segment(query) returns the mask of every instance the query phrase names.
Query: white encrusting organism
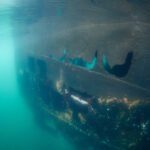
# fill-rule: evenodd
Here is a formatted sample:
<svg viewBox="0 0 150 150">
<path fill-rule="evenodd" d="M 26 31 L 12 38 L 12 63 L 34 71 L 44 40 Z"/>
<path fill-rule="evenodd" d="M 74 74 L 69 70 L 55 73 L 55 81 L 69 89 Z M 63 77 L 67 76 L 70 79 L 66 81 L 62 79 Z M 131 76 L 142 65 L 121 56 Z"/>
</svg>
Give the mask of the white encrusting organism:
<svg viewBox="0 0 150 150">
<path fill-rule="evenodd" d="M 88 102 L 74 95 L 71 95 L 71 97 L 73 100 L 78 102 L 83 105 L 88 105 Z"/>
</svg>

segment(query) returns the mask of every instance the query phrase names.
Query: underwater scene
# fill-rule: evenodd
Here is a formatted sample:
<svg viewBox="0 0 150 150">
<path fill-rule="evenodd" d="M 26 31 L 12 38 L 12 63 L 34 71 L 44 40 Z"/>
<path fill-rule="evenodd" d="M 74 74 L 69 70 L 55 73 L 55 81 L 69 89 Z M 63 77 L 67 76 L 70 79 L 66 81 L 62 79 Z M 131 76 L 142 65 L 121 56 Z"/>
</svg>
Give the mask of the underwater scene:
<svg viewBox="0 0 150 150">
<path fill-rule="evenodd" d="M 150 0 L 61 0 L 0 0 L 0 150 L 150 150 L 150 48 Z"/>
</svg>

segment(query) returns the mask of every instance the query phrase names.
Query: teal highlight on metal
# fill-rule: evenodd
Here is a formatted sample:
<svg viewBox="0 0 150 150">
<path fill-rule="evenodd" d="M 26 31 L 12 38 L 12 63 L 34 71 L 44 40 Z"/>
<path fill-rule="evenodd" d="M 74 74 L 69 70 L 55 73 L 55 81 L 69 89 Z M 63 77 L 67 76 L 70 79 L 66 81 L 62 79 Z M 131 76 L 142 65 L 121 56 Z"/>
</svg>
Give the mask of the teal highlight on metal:
<svg viewBox="0 0 150 150">
<path fill-rule="evenodd" d="M 105 55 L 103 55 L 103 60 L 104 68 L 110 73 L 112 73 L 111 68 L 106 59 Z"/>
<path fill-rule="evenodd" d="M 122 77 L 126 76 L 131 66 L 133 57 L 133 52 L 132 51 L 128 52 L 128 53 L 126 57 L 125 62 L 122 64 L 117 64 L 112 67 L 111 67 L 107 61 L 105 56 L 103 54 L 103 62 L 105 70 L 109 72 L 109 73 L 114 75 L 118 77 Z"/>
<path fill-rule="evenodd" d="M 96 50 L 95 56 L 92 62 L 93 63 L 89 63 L 84 60 L 85 59 L 79 58 L 73 58 L 75 59 L 69 58 L 69 62 L 74 65 L 83 67 L 87 69 L 93 69 L 95 66 L 97 59 L 97 52 Z M 54 60 L 59 61 L 63 63 L 65 62 L 67 53 L 66 50 L 66 48 L 64 48 L 64 52 L 63 56 L 59 59 L 52 56 L 50 57 Z"/>
<path fill-rule="evenodd" d="M 93 69 L 95 66 L 97 59 L 97 57 L 95 57 L 92 62 L 93 63 L 89 64 L 87 62 L 86 67 L 88 69 Z"/>
<path fill-rule="evenodd" d="M 97 51 L 96 51 L 94 59 L 93 59 L 92 63 L 89 63 L 84 60 L 82 58 L 78 58 L 70 59 L 72 58 L 69 59 L 70 63 L 74 65 L 83 67 L 87 69 L 93 69 L 95 66 L 97 59 Z"/>
<path fill-rule="evenodd" d="M 64 63 L 66 58 L 66 48 L 64 48 L 64 54 L 60 59 L 60 61 Z"/>
<path fill-rule="evenodd" d="M 51 59 L 52 59 L 56 61 L 60 61 L 60 62 L 64 63 L 66 58 L 66 48 L 64 48 L 64 52 L 63 56 L 59 59 L 55 57 L 51 56 L 50 55 Z"/>
</svg>

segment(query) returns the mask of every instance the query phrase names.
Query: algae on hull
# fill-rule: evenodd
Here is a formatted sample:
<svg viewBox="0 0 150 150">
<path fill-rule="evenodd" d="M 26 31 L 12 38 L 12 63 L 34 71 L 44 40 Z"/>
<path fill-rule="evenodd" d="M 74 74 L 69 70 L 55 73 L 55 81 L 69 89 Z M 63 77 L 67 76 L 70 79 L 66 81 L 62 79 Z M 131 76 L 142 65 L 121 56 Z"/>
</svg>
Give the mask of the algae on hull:
<svg viewBox="0 0 150 150">
<path fill-rule="evenodd" d="M 107 149 L 125 149 L 125 150 L 146 148 L 144 146 L 149 144 L 150 126 L 150 116 L 149 118 L 150 110 L 150 102 L 146 99 L 137 99 L 136 93 L 130 94 L 126 98 L 124 94 L 125 90 L 121 93 L 123 97 L 117 95 L 117 86 L 111 88 L 116 88 L 114 93 L 111 94 L 114 96 L 109 96 L 102 92 L 97 91 L 97 95 L 92 95 L 81 90 L 85 86 L 81 84 L 79 88 L 70 87 L 72 80 L 68 83 L 66 79 L 71 77 L 65 75 L 69 75 L 63 71 L 68 71 L 66 65 L 63 65 L 60 71 L 54 72 L 55 76 L 49 75 L 49 67 L 52 69 L 49 65 L 46 76 L 41 76 L 38 72 L 32 73 L 26 68 L 21 68 L 23 71 L 20 72 L 18 67 L 18 75 L 21 87 L 26 96 L 28 94 L 28 99 L 32 99 L 33 103 L 33 107 L 35 107 L 34 104 L 38 105 L 38 109 L 41 109 L 44 113 L 46 117 L 44 118 L 53 118 L 60 129 L 66 134 L 70 132 L 75 134 L 80 133 L 82 138 L 82 141 L 80 137 L 79 141 L 75 140 L 73 141 L 77 143 L 79 142 L 84 143 L 84 139 L 92 139 L 91 146 L 98 149 L 104 146 Z M 83 105 L 80 101 L 76 102 L 71 97 L 71 95 L 75 95 L 79 99 L 86 101 L 88 105 Z M 75 82 L 78 78 L 82 82 L 82 76 L 75 78 Z M 131 92 L 135 92 L 132 87 L 128 86 Z M 108 81 L 112 79 L 108 79 L 105 86 L 109 85 Z M 108 90 L 107 93 L 111 91 L 110 87 L 104 91 Z M 83 70 L 87 73 L 86 75 L 88 76 L 89 71 Z M 70 71 L 73 69 L 73 73 L 75 77 L 74 69 L 72 67 Z M 57 61 L 53 63 L 57 66 Z M 56 67 L 58 68 L 52 71 L 56 71 L 59 67 Z M 77 73 L 79 73 L 80 67 Z M 96 76 L 93 74 L 93 78 Z M 117 84 L 121 84 L 118 81 Z M 26 92 L 25 89 L 29 89 Z M 97 96 L 101 94 L 101 97 Z M 83 81 L 84 84 L 84 78 Z"/>
</svg>

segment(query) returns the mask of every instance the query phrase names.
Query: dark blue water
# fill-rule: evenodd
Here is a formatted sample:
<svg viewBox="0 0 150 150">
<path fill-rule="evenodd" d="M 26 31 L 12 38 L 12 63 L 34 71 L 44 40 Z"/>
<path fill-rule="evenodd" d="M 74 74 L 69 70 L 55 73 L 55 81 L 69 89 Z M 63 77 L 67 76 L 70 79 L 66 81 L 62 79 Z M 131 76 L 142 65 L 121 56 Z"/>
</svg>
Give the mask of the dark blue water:
<svg viewBox="0 0 150 150">
<path fill-rule="evenodd" d="M 21 20 L 13 20 L 12 16 L 13 16 L 16 7 L 19 8 L 19 3 L 15 0 L 0 0 L 0 150 L 58 150 L 73 150 L 73 147 L 58 130 L 58 135 L 48 133 L 37 125 L 33 118 L 32 112 L 26 103 L 25 98 L 21 95 L 16 78 L 15 65 L 15 56 L 14 58 L 16 46 L 15 44 L 16 42 L 14 34 L 17 30 L 14 24 L 15 22 L 19 22 Z M 52 122 L 51 121 L 51 125 L 54 126 Z M 30 2 L 29 0 L 25 2 Z"/>
</svg>

